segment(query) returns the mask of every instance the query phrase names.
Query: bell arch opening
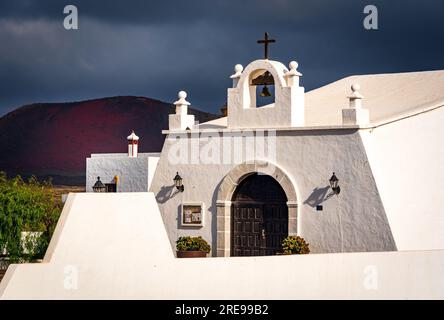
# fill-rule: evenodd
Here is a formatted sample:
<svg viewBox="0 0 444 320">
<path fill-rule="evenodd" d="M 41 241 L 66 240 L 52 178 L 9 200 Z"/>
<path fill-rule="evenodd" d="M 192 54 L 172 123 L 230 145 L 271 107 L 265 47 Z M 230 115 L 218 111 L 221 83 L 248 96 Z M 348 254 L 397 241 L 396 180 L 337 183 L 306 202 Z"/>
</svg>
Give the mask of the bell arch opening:
<svg viewBox="0 0 444 320">
<path fill-rule="evenodd" d="M 276 96 L 274 76 L 266 69 L 259 69 L 250 73 L 249 78 L 247 82 L 250 102 L 249 105 L 250 108 L 273 107 L 275 103 Z"/>
</svg>

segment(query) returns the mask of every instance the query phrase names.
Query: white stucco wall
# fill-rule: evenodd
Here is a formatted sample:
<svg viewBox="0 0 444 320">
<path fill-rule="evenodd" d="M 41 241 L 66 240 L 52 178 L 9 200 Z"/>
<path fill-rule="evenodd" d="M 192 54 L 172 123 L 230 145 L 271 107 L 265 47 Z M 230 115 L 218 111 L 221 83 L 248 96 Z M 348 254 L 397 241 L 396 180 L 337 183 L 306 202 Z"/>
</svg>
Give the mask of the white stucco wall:
<svg viewBox="0 0 444 320">
<path fill-rule="evenodd" d="M 147 192 L 152 181 L 160 154 L 158 153 L 139 153 L 137 157 L 130 157 L 126 154 L 92 154 L 91 157 L 86 159 L 86 192 L 93 192 L 92 187 L 100 176 L 102 183 L 111 183 L 116 175 L 119 176 L 119 182 L 117 185 L 117 192 Z"/>
<path fill-rule="evenodd" d="M 276 155 L 275 159 L 266 155 L 258 159 L 274 163 L 285 172 L 294 183 L 298 199 L 298 234 L 304 237 L 310 244 L 310 248 L 314 253 L 335 252 L 383 251 L 397 250 L 365 152 L 360 136 L 356 129 L 343 129 L 341 130 L 285 130 L 277 131 L 275 142 L 266 140 L 266 144 L 276 144 Z M 150 191 L 154 192 L 165 223 L 172 247 L 179 236 L 190 235 L 201 235 L 216 248 L 217 240 L 216 198 L 219 186 L 225 175 L 238 165 L 235 163 L 225 164 L 193 162 L 191 154 L 188 163 L 172 163 L 171 158 L 176 152 L 178 134 L 171 133 L 166 139 Z M 206 210 L 205 215 L 205 226 L 201 228 L 180 227 L 178 221 L 181 202 L 204 202 Z M 331 192 L 328 180 L 334 171 L 340 180 L 341 194 L 325 199 Z M 182 177 L 185 190 L 182 194 L 174 188 L 173 180 L 177 170 Z M 220 155 L 224 154 L 223 145 L 217 135 L 213 134 L 215 141 L 220 143 Z M 202 152 L 207 152 L 204 146 L 209 144 L 201 138 L 200 145 Z M 323 211 L 316 211 L 316 204 L 323 204 Z M 242 141 L 244 147 L 242 152 L 249 143 L 245 137 Z M 197 141 L 192 135 L 189 139 Z M 186 143 L 187 138 L 181 139 Z"/>
<path fill-rule="evenodd" d="M 0 299 L 7 299 L 444 299 L 444 250 L 430 251 L 324 254 L 313 254 L 298 256 L 180 259 L 174 257 L 153 193 L 85 193 L 81 194 L 70 194 L 43 262 L 35 264 L 11 265 L 0 285 Z"/>
<path fill-rule="evenodd" d="M 444 108 L 440 108 L 407 118 L 378 127 L 372 130 L 363 130 L 361 133 L 375 179 L 399 250 L 415 250 L 438 249 L 444 248 L 444 212 L 442 200 L 444 199 L 444 150 L 443 146 L 444 130 Z"/>
</svg>

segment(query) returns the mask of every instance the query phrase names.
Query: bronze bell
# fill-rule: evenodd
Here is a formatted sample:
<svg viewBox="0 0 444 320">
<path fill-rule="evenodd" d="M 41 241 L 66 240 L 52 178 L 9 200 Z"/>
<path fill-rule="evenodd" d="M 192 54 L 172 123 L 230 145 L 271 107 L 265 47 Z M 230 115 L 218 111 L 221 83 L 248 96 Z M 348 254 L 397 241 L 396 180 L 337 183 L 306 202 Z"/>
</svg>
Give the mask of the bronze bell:
<svg viewBox="0 0 444 320">
<path fill-rule="evenodd" d="M 271 94 L 268 89 L 267 85 L 264 85 L 264 86 L 260 94 L 261 97 L 270 97 L 271 95 Z"/>
</svg>

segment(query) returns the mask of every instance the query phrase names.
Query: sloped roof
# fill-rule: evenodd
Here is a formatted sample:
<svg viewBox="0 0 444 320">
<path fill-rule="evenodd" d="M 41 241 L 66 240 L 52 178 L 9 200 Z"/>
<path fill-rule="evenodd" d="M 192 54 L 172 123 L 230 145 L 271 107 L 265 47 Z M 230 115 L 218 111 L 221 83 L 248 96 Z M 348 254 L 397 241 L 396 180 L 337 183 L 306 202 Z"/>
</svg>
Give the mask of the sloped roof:
<svg viewBox="0 0 444 320">
<path fill-rule="evenodd" d="M 362 103 L 363 107 L 370 110 L 370 120 L 372 124 L 420 111 L 435 106 L 444 105 L 444 70 L 433 71 L 364 75 L 355 75 L 344 78 L 319 88 L 310 91 L 305 94 L 305 126 L 329 126 L 342 124 L 342 109 L 349 107 L 348 97 L 351 93 L 351 84 L 358 83 L 361 87 L 359 91 L 364 97 Z M 214 120 L 200 124 L 199 129 L 222 129 L 227 127 L 227 117 Z"/>
<path fill-rule="evenodd" d="M 202 129 L 222 129 L 227 127 L 227 117 L 223 117 L 203 123 L 199 125 L 199 128 Z"/>
<path fill-rule="evenodd" d="M 351 92 L 351 84 L 357 83 L 362 87 L 359 91 L 364 97 L 362 102 L 363 107 L 370 110 L 370 119 L 371 123 L 379 122 L 444 103 L 444 70 L 434 71 L 365 75 L 358 75 L 347 77 L 317 89 L 307 92 L 305 96 L 305 105 L 306 125 L 328 125 L 341 124 L 342 118 L 341 110 L 348 107 L 349 103 L 347 97 Z"/>
</svg>

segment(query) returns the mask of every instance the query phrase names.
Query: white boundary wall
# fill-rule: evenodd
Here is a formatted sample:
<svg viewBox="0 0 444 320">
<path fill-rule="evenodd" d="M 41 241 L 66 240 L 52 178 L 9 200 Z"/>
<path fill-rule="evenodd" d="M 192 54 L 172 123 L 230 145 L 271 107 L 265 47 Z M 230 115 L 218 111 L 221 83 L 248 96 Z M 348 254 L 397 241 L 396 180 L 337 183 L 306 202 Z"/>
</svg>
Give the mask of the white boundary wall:
<svg viewBox="0 0 444 320">
<path fill-rule="evenodd" d="M 361 253 L 313 254 L 298 256 L 243 257 L 231 258 L 178 259 L 174 257 L 153 193 L 87 193 L 83 194 L 70 194 L 43 262 L 38 264 L 11 265 L 0 285 L 0 298 L 5 299 L 223 299 L 402 299 L 444 299 L 444 250 L 428 251 Z"/>
<path fill-rule="evenodd" d="M 377 186 L 398 250 L 413 250 L 444 249 L 444 209 L 443 205 L 444 193 L 444 150 L 443 146 L 444 132 L 444 107 L 433 110 L 381 126 L 371 130 L 360 130 L 360 132 Z"/>
<path fill-rule="evenodd" d="M 152 182 L 160 155 L 159 153 L 139 153 L 137 157 L 128 157 L 128 153 L 118 153 L 114 154 L 92 154 L 91 157 L 86 159 L 86 192 L 93 192 L 92 186 L 96 183 L 98 175 L 104 184 L 113 182 L 115 176 L 119 176 L 119 181 L 117 185 L 117 192 L 147 192 Z"/>
</svg>

